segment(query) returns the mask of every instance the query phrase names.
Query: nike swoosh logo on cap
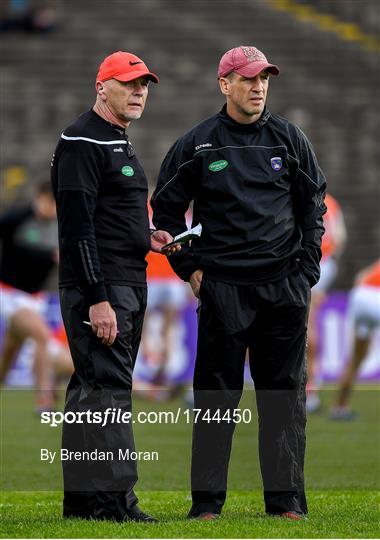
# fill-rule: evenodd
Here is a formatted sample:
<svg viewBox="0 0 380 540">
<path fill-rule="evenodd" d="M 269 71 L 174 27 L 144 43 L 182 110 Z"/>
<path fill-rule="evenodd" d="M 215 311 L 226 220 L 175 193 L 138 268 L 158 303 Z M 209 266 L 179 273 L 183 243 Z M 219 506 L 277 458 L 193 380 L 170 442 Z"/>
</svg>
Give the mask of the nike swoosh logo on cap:
<svg viewBox="0 0 380 540">
<path fill-rule="evenodd" d="M 142 61 L 138 61 L 134 62 L 130 61 L 130 63 L 129 61 L 130 65 L 134 65 L 138 64 L 143 63 Z"/>
</svg>

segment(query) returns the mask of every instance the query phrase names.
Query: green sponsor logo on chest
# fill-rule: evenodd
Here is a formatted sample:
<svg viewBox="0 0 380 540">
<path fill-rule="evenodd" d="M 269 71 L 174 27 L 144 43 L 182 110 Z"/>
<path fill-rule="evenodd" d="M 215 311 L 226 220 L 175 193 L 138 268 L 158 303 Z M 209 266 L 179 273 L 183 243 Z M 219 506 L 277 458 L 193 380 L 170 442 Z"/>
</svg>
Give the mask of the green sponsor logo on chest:
<svg viewBox="0 0 380 540">
<path fill-rule="evenodd" d="M 213 172 L 217 172 L 222 170 L 228 166 L 229 165 L 228 161 L 224 160 L 218 160 L 220 161 L 216 161 L 209 164 L 208 169 Z"/>
<path fill-rule="evenodd" d="M 133 176 L 134 174 L 134 169 L 130 166 L 124 166 L 121 170 L 122 174 L 126 176 Z"/>
</svg>

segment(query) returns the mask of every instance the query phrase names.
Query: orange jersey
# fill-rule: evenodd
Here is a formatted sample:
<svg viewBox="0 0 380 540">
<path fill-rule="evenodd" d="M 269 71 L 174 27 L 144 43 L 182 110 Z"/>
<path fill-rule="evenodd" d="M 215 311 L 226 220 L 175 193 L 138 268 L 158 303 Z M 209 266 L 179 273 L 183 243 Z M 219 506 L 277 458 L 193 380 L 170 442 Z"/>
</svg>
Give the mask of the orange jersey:
<svg viewBox="0 0 380 540">
<path fill-rule="evenodd" d="M 356 285 L 362 285 L 375 287 L 380 288 L 380 259 L 373 264 L 366 268 L 361 272 L 359 274 L 356 281 Z"/>
<path fill-rule="evenodd" d="M 147 280 L 155 279 L 176 280 L 180 281 L 180 280 L 172 269 L 169 263 L 168 258 L 164 255 L 150 251 L 145 259 L 147 262 Z M 150 225 L 152 228 L 152 210 L 150 204 L 148 204 L 148 210 Z"/>
<path fill-rule="evenodd" d="M 65 325 L 61 324 L 53 331 L 53 337 L 59 342 L 63 345 L 67 345 L 68 347 L 68 342 L 67 337 L 64 326 Z"/>
<path fill-rule="evenodd" d="M 147 279 L 165 279 L 180 280 L 176 275 L 172 269 L 166 256 L 150 251 L 146 257 L 146 260 L 148 264 L 147 269 Z"/>
<path fill-rule="evenodd" d="M 326 194 L 325 203 L 327 207 L 327 211 L 324 216 L 324 220 L 325 232 L 322 238 L 322 257 L 327 258 L 339 254 L 339 252 L 342 248 L 346 237 L 346 233 L 342 210 L 338 202 L 330 194 Z"/>
</svg>

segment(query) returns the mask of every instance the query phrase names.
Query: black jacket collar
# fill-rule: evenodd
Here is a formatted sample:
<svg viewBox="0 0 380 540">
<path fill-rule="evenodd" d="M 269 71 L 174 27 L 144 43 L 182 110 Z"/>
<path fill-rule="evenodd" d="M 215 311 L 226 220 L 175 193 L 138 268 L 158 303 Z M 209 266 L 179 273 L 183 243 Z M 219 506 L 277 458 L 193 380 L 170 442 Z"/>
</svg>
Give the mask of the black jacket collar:
<svg viewBox="0 0 380 540">
<path fill-rule="evenodd" d="M 236 131 L 245 132 L 252 132 L 257 130 L 263 127 L 268 121 L 271 115 L 268 109 L 265 107 L 263 112 L 259 120 L 253 123 L 249 124 L 244 124 L 237 122 L 233 119 L 227 114 L 227 108 L 226 103 L 222 108 L 218 115 L 221 120 L 225 124 L 231 129 Z"/>
<path fill-rule="evenodd" d="M 103 127 L 111 128 L 116 132 L 124 136 L 127 140 L 128 136 L 127 133 L 127 129 L 124 129 L 120 126 L 111 123 L 103 118 L 92 109 L 88 111 L 97 122 Z"/>
</svg>

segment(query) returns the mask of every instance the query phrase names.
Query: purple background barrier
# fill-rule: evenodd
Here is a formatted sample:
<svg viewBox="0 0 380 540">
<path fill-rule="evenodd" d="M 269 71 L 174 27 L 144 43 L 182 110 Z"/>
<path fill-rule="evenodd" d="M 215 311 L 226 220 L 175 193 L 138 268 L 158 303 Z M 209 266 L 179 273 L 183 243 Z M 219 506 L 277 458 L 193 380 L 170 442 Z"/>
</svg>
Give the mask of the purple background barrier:
<svg viewBox="0 0 380 540">
<path fill-rule="evenodd" d="M 347 293 L 337 292 L 329 295 L 319 314 L 318 326 L 320 338 L 320 368 L 319 377 L 321 381 L 336 381 L 349 357 L 352 341 L 352 330 L 347 315 Z M 170 383 L 185 383 L 191 381 L 196 350 L 197 321 L 195 301 L 190 301 L 172 328 L 170 352 L 165 368 L 165 374 Z M 155 310 L 147 316 L 145 323 L 145 335 L 136 364 L 135 377 L 143 381 L 149 381 L 153 379 L 160 364 L 160 357 L 158 353 L 162 347 L 162 328 L 163 318 L 161 313 Z M 32 345 L 29 343 L 24 346 L 7 380 L 10 385 L 32 385 L 31 364 Z M 363 381 L 380 381 L 380 332 L 375 335 L 368 357 L 361 369 L 359 379 Z M 50 325 L 55 328 L 61 321 L 57 294 L 49 294 L 47 298 L 47 304 L 46 315 Z M 4 332 L 4 321 L 0 320 L 0 341 Z"/>
</svg>

